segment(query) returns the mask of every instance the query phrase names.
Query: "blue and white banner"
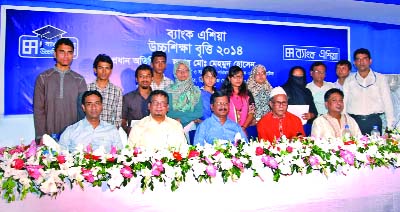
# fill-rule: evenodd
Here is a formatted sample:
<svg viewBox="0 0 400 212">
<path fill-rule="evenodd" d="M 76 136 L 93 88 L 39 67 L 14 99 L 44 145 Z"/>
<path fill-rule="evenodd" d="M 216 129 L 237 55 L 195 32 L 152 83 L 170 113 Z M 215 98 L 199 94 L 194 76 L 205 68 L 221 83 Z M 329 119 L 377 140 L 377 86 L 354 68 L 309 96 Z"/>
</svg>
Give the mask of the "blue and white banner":
<svg viewBox="0 0 400 212">
<path fill-rule="evenodd" d="M 94 58 L 101 53 L 109 54 L 115 62 L 111 81 L 122 88 L 125 94 L 136 88 L 134 72 L 137 66 L 143 63 L 150 64 L 151 53 L 156 50 L 166 51 L 168 57 L 166 75 L 173 79 L 172 69 L 175 62 L 181 59 L 188 60 L 191 66 L 194 83 L 201 87 L 201 71 L 204 66 L 212 64 L 218 71 L 217 87 L 221 84 L 231 66 L 237 65 L 243 68 L 247 78 L 253 66 L 257 64 L 264 64 L 268 71 L 268 79 L 274 87 L 283 84 L 287 79 L 290 68 L 299 64 L 308 70 L 313 61 L 324 61 L 328 68 L 326 81 L 335 81 L 335 63 L 341 59 L 348 59 L 349 43 L 349 28 L 341 26 L 313 25 L 295 23 L 197 17 L 158 15 L 135 15 L 111 13 L 102 11 L 80 11 L 43 8 L 29 8 L 7 7 L 2 17 L 5 17 L 5 38 L 0 45 L 5 45 L 4 66 L 4 114 L 32 114 L 32 102 L 34 83 L 38 74 L 54 66 L 53 49 L 55 42 L 62 37 L 69 37 L 76 44 L 72 69 L 83 75 L 88 83 L 95 80 L 92 66 Z"/>
</svg>

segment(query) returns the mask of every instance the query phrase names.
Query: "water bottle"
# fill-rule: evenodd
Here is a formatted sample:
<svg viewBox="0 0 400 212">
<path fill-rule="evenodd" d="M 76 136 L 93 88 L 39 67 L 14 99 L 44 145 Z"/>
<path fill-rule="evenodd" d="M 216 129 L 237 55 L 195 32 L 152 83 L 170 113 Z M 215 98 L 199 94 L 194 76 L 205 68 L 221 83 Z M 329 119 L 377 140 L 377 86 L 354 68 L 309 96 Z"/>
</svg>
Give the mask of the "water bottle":
<svg viewBox="0 0 400 212">
<path fill-rule="evenodd" d="M 56 133 L 52 133 L 51 136 L 57 143 L 59 139 L 58 138 L 58 134 Z"/>
<path fill-rule="evenodd" d="M 351 139 L 351 132 L 348 124 L 346 124 L 342 134 L 344 139 L 349 140 Z"/>
<path fill-rule="evenodd" d="M 374 125 L 370 135 L 372 135 L 370 136 L 376 139 L 380 137 L 380 131 L 378 130 L 378 126 Z"/>
</svg>

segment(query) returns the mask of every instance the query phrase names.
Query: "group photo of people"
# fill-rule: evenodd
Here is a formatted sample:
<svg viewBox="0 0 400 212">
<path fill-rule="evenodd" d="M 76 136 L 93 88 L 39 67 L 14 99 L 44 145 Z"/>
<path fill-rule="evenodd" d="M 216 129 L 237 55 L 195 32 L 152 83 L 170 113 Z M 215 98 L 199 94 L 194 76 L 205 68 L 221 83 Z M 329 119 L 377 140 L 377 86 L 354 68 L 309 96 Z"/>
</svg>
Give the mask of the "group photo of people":
<svg viewBox="0 0 400 212">
<path fill-rule="evenodd" d="M 63 148 L 73 151 L 78 144 L 91 145 L 96 148 L 102 146 L 109 150 L 113 146 L 120 149 L 127 145 L 157 150 L 168 147 L 178 148 L 184 144 L 197 145 L 212 144 L 217 140 L 225 140 L 230 142 L 256 140 L 263 142 L 278 143 L 282 137 L 289 139 L 301 137 L 336 138 L 346 135 L 356 137 L 368 134 L 374 129 L 384 134 L 385 129 L 394 127 L 395 121 L 389 85 L 384 75 L 371 69 L 372 57 L 368 49 L 360 48 L 353 52 L 353 65 L 349 60 L 341 60 L 336 63 L 336 70 L 328 70 L 323 61 L 314 61 L 310 67 L 295 66 L 290 69 L 285 83 L 274 87 L 268 82 L 266 65 L 256 64 L 252 69 L 246 81 L 244 69 L 236 65 L 229 67 L 221 86 L 217 88 L 216 83 L 219 72 L 214 66 L 204 66 L 201 75 L 203 87 L 198 87 L 193 83 L 191 64 L 184 60 L 175 61 L 173 69 L 173 78 L 168 78 L 164 73 L 167 66 L 167 53 L 160 51 L 151 52 L 151 64 L 141 64 L 135 69 L 136 90 L 130 91 L 123 95 L 122 89 L 110 81 L 114 63 L 108 54 L 100 54 L 93 60 L 93 70 L 96 77 L 95 82 L 86 82 L 84 77 L 71 69 L 74 52 L 74 44 L 69 38 L 60 38 L 54 47 L 55 66 L 41 73 L 35 80 L 33 107 L 36 143 L 41 144 L 43 135 L 47 134 L 56 139 Z M 325 82 L 326 71 L 336 72 L 337 82 Z M 302 111 L 291 112 L 290 106 L 302 106 Z M 307 84 L 306 75 L 312 76 L 312 81 Z M 354 63 L 356 70 L 351 72 Z"/>
</svg>

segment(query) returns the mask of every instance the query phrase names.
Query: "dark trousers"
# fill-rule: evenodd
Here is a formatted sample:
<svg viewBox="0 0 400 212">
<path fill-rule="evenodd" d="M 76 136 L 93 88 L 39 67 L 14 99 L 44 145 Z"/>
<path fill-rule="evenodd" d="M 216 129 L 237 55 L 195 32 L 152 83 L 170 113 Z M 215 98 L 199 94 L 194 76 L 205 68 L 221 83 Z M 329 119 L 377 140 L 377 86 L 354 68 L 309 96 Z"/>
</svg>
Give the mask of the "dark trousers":
<svg viewBox="0 0 400 212">
<path fill-rule="evenodd" d="M 382 135 L 382 119 L 380 118 L 380 114 L 361 115 L 348 114 L 354 118 L 358 125 L 363 135 L 368 134 L 370 134 L 372 129 L 373 129 L 373 126 L 378 126 L 378 129 L 381 133 Z"/>
</svg>

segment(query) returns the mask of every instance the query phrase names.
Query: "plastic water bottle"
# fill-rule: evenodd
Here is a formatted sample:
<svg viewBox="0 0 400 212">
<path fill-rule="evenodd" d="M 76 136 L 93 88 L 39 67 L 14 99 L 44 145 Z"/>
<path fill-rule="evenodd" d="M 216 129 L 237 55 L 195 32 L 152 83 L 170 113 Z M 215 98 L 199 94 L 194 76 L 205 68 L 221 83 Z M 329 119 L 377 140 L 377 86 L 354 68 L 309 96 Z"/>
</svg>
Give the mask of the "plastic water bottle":
<svg viewBox="0 0 400 212">
<path fill-rule="evenodd" d="M 343 129 L 343 134 L 342 134 L 344 139 L 349 140 L 351 137 L 351 132 L 348 124 L 346 124 L 344 130 Z"/>
<path fill-rule="evenodd" d="M 380 137 L 380 131 L 378 130 L 378 126 L 374 125 L 370 135 L 372 135 L 370 136 L 376 139 Z"/>
</svg>

